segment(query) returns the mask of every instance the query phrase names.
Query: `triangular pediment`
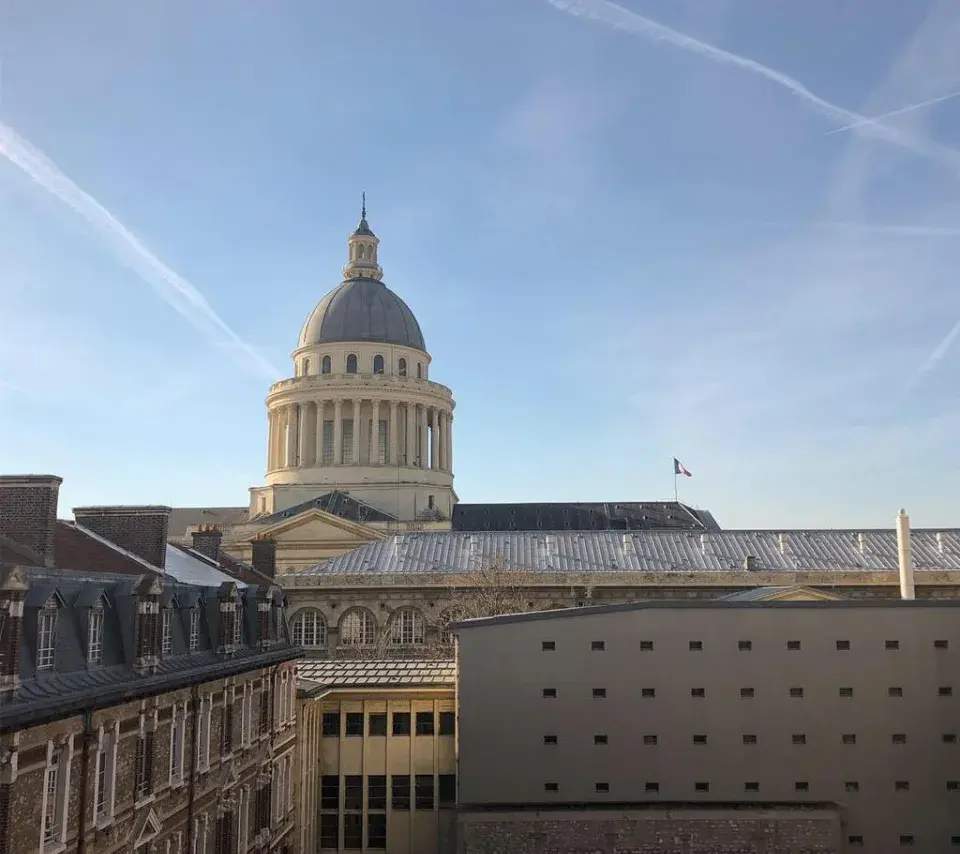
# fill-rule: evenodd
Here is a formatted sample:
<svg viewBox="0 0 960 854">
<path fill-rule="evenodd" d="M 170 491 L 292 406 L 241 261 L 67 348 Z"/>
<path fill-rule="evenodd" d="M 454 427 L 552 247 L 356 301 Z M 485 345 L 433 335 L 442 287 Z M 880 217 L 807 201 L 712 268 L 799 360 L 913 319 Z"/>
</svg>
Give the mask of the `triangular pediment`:
<svg viewBox="0 0 960 854">
<path fill-rule="evenodd" d="M 382 533 L 372 527 L 331 514 L 317 508 L 310 508 L 301 513 L 260 529 L 255 533 L 259 537 L 266 537 L 279 542 L 332 542 L 355 541 L 359 544 L 372 542 L 382 538 Z"/>
<path fill-rule="evenodd" d="M 152 807 L 148 811 L 139 815 L 134 823 L 130 836 L 135 850 L 151 841 L 159 835 L 162 829 L 162 825 L 157 815 Z"/>
<path fill-rule="evenodd" d="M 809 587 L 798 586 L 788 588 L 769 594 L 768 596 L 762 597 L 763 601 L 836 601 L 845 598 L 833 593 L 814 589 Z"/>
</svg>

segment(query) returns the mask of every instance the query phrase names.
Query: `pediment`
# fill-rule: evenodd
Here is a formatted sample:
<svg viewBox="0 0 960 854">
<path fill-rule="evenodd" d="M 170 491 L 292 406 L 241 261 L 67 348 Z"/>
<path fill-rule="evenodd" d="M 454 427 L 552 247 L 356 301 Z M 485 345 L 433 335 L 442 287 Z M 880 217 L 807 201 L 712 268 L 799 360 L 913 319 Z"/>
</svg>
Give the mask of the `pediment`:
<svg viewBox="0 0 960 854">
<path fill-rule="evenodd" d="M 311 508 L 297 515 L 260 529 L 255 534 L 260 537 L 268 537 L 278 542 L 295 542 L 354 541 L 362 545 L 382 538 L 381 532 L 369 526 L 333 515 L 317 508 Z"/>
<path fill-rule="evenodd" d="M 139 815 L 135 821 L 129 837 L 133 842 L 133 848 L 135 850 L 151 841 L 159 835 L 162 829 L 162 825 L 159 818 L 152 807 L 147 811 Z"/>
<path fill-rule="evenodd" d="M 809 587 L 794 587 L 774 593 L 764 598 L 765 601 L 834 601 L 841 600 L 845 597 L 829 592 L 817 590 Z"/>
</svg>

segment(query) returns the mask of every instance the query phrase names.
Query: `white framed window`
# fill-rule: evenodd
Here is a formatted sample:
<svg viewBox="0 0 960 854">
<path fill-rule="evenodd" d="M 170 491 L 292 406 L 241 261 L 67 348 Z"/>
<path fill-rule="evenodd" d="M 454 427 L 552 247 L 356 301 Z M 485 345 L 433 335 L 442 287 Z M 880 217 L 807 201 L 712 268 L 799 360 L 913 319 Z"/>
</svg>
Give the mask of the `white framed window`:
<svg viewBox="0 0 960 854">
<path fill-rule="evenodd" d="M 95 761 L 96 774 L 94 784 L 95 823 L 100 827 L 113 819 L 115 799 L 114 795 L 119 734 L 119 722 L 115 722 L 111 725 L 101 726 L 98 732 L 98 743 Z"/>
<path fill-rule="evenodd" d="M 161 655 L 165 657 L 171 655 L 172 651 L 172 609 L 166 607 L 162 612 L 162 622 L 161 626 L 162 630 L 161 651 Z"/>
<path fill-rule="evenodd" d="M 233 628 L 233 645 L 238 646 L 242 645 L 243 639 L 243 625 L 244 609 L 242 603 L 238 601 L 235 606 L 235 610 Z"/>
<path fill-rule="evenodd" d="M 358 608 L 348 611 L 342 618 L 340 628 L 340 644 L 348 646 L 363 646 L 372 645 L 375 641 L 377 630 L 375 618 L 371 612 L 364 608 Z"/>
<path fill-rule="evenodd" d="M 192 854 L 207 854 L 207 838 L 209 819 L 205 813 L 194 820 L 194 830 L 192 848 Z"/>
<path fill-rule="evenodd" d="M 169 779 L 172 786 L 182 784 L 184 777 L 184 757 L 186 714 L 185 704 L 175 703 L 173 707 L 171 718 Z"/>
<path fill-rule="evenodd" d="M 425 622 L 419 611 L 409 608 L 401 608 L 394 614 L 391 629 L 391 644 L 396 645 L 416 645 L 425 643 Z"/>
<path fill-rule="evenodd" d="M 42 852 L 61 850 L 66 838 L 66 819 L 70 788 L 70 773 L 73 749 L 73 736 L 68 736 L 65 742 L 56 746 L 50 741 L 47 745 L 47 758 L 43 781 L 42 801 L 40 814 L 41 822 L 40 836 Z"/>
<path fill-rule="evenodd" d="M 273 818 L 274 822 L 279 822 L 283 816 L 283 805 L 285 786 L 285 774 L 286 762 L 284 757 L 275 764 L 274 785 L 272 789 L 273 809 Z"/>
<path fill-rule="evenodd" d="M 189 652 L 196 652 L 199 648 L 200 626 L 200 616 L 199 609 L 195 607 L 189 610 Z"/>
<path fill-rule="evenodd" d="M 251 682 L 245 682 L 243 688 L 240 707 L 241 711 L 240 731 L 241 747 L 247 747 L 252 743 L 253 725 L 253 687 Z"/>
<path fill-rule="evenodd" d="M 103 657 L 104 606 L 102 599 L 91 607 L 88 617 L 87 633 L 87 664 L 101 664 Z"/>
<path fill-rule="evenodd" d="M 48 670 L 53 669 L 55 662 L 56 629 L 58 616 L 58 603 L 55 597 L 51 597 L 39 612 L 38 619 L 37 657 L 36 664 L 37 670 Z"/>
<path fill-rule="evenodd" d="M 299 611 L 293 620 L 292 633 L 294 645 L 315 648 L 322 648 L 327 646 L 327 626 L 322 614 L 316 609 L 309 608 Z"/>
<path fill-rule="evenodd" d="M 349 464 L 352 462 L 354 441 L 354 424 L 353 419 L 342 419 L 342 456 L 340 462 L 342 464 Z"/>
<path fill-rule="evenodd" d="M 242 787 L 238 794 L 238 799 L 237 820 L 238 824 L 236 836 L 237 842 L 237 851 L 245 853 L 248 848 L 249 815 L 250 797 L 250 791 L 248 787 Z"/>
<path fill-rule="evenodd" d="M 293 770 L 294 764 L 292 755 L 288 755 L 287 760 L 287 769 L 285 793 L 285 813 L 289 813 L 294 808 L 293 795 Z"/>
<path fill-rule="evenodd" d="M 201 699 L 199 714 L 197 749 L 197 765 L 199 770 L 204 771 L 209 768 L 209 756 L 212 704 L 212 694 Z"/>
</svg>

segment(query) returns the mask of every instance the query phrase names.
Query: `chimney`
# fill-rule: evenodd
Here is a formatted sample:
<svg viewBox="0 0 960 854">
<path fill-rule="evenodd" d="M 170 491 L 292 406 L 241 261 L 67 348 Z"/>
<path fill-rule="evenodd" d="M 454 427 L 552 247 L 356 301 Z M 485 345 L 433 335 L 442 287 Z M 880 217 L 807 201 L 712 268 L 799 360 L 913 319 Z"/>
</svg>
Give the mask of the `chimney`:
<svg viewBox="0 0 960 854">
<path fill-rule="evenodd" d="M 171 508 L 164 506 L 90 506 L 74 508 L 73 513 L 77 523 L 162 570 L 165 566 L 166 549 Z"/>
<path fill-rule="evenodd" d="M 911 556 L 909 518 L 904 509 L 901 509 L 897 517 L 896 524 L 901 598 L 905 600 L 915 600 L 914 571 Z"/>
<path fill-rule="evenodd" d="M 59 488 L 63 478 L 51 475 L 0 475 L 0 535 L 5 535 L 20 545 L 31 549 L 43 558 L 45 566 L 54 567 L 54 542 Z"/>
<path fill-rule="evenodd" d="M 745 555 L 743 562 L 743 569 L 746 571 L 754 571 L 757 569 L 756 558 L 754 555 Z"/>
<path fill-rule="evenodd" d="M 3 622 L 3 629 L 0 633 L 0 692 L 8 692 L 16 689 L 19 683 L 20 653 L 25 599 L 29 585 L 21 570 L 17 567 L 8 567 L 0 573 L 0 616 Z"/>
<path fill-rule="evenodd" d="M 274 540 L 266 538 L 255 538 L 252 543 L 252 565 L 254 570 L 270 578 L 275 578 L 276 574 L 276 544 Z"/>
<path fill-rule="evenodd" d="M 198 529 L 191 534 L 193 550 L 208 557 L 215 562 L 219 563 L 221 543 L 223 534 L 221 530 L 215 525 L 200 525 Z"/>
</svg>

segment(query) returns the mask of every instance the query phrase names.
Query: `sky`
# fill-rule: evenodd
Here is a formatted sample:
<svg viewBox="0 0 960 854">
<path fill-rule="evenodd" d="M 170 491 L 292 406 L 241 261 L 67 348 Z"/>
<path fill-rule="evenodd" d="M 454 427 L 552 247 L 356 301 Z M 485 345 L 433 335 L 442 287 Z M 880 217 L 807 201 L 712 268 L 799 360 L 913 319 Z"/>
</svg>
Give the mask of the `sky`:
<svg viewBox="0 0 960 854">
<path fill-rule="evenodd" d="M 417 314 L 433 361 L 430 377 L 454 389 L 456 490 L 462 502 L 671 500 L 675 456 L 694 474 L 679 484 L 681 501 L 711 510 L 724 528 L 890 527 L 900 506 L 920 528 L 960 525 L 960 52 L 960 6 L 950 0 L 811 0 L 795 4 L 757 0 L 328 0 L 86 0 L 0 0 L 0 472 L 61 475 L 61 515 L 82 504 L 244 505 L 264 474 L 267 388 L 293 372 L 290 359 L 303 319 L 338 279 L 364 190 L 387 282 Z"/>
</svg>

